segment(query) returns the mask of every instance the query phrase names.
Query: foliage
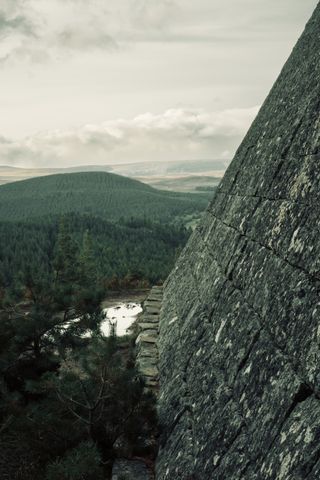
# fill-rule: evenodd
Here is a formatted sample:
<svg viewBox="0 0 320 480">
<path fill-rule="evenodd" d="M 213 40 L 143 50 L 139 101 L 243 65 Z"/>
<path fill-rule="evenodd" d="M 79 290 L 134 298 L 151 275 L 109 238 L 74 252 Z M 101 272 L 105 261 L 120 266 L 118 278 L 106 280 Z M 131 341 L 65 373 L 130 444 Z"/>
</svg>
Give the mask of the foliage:
<svg viewBox="0 0 320 480">
<path fill-rule="evenodd" d="M 96 446 L 93 442 L 89 441 L 80 443 L 77 447 L 70 450 L 61 458 L 48 465 L 46 473 L 46 480 L 103 480 L 104 478 L 103 471 L 100 465 L 101 463 L 101 456 Z"/>
<path fill-rule="evenodd" d="M 167 223 L 185 215 L 196 212 L 201 213 L 207 205 L 209 198 L 207 194 L 194 194 L 160 191 L 138 181 L 121 176 L 103 172 L 91 172 L 89 173 L 79 173 L 55 175 L 6 184 L 0 187 L 0 221 L 14 221 L 33 222 L 41 217 L 59 216 L 74 213 L 98 217 L 104 220 L 117 221 L 122 217 L 125 221 L 132 217 L 141 219 L 146 218 Z"/>
<path fill-rule="evenodd" d="M 164 280 L 190 233 L 184 226 L 185 219 L 198 215 L 208 201 L 206 196 L 161 192 L 135 181 L 109 174 L 96 173 L 55 176 L 0 186 L 0 451 L 0 477 L 12 480 L 89 480 L 104 477 L 117 454 L 154 456 L 155 442 L 150 441 L 157 434 L 154 396 L 146 392 L 142 381 L 134 367 L 131 339 L 118 340 L 114 334 L 105 339 L 98 330 L 103 317 L 100 306 L 107 287 L 116 289 L 143 286 Z"/>
<path fill-rule="evenodd" d="M 0 432 L 4 443 L 0 460 L 0 478 L 10 463 L 11 479 L 37 480 L 46 476 L 47 480 L 60 479 L 71 480 L 99 478 L 111 463 L 120 444 L 130 453 L 136 454 L 145 448 L 144 439 L 155 433 L 156 417 L 153 397 L 146 393 L 143 384 L 134 368 L 130 340 L 120 341 L 113 335 L 105 339 L 99 332 L 99 324 L 103 317 L 100 310 L 101 294 L 93 264 L 92 242 L 88 233 L 84 235 L 81 248 L 75 241 L 63 222 L 58 230 L 57 243 L 53 248 L 52 283 L 43 282 L 29 272 L 25 285 L 28 303 L 12 303 L 9 295 L 4 295 L 1 301 L 0 317 Z M 22 458 L 22 463 L 17 461 L 18 456 Z M 11 457 L 15 452 L 15 463 Z"/>
<path fill-rule="evenodd" d="M 96 217 L 82 216 L 71 214 L 64 217 L 64 224 L 68 226 L 69 246 L 66 238 L 58 237 L 59 227 L 61 221 L 59 217 L 48 219 L 46 223 L 42 218 L 40 223 L 18 223 L 7 222 L 0 224 L 0 290 L 9 287 L 12 295 L 19 293 L 26 283 L 27 279 L 31 277 L 36 281 L 50 285 L 53 280 L 52 276 L 54 268 L 59 272 L 59 264 L 53 265 L 53 259 L 57 253 L 56 249 L 68 249 L 69 262 L 72 267 L 72 249 L 82 246 L 84 257 L 89 255 L 85 251 L 90 246 L 90 258 L 85 259 L 90 271 L 81 273 L 88 276 L 87 284 L 90 284 L 90 276 L 93 272 L 103 285 L 112 288 L 127 288 L 131 286 L 157 283 L 166 278 L 173 266 L 178 250 L 186 243 L 189 233 L 183 226 L 157 223 L 143 219 L 137 219 L 123 220 L 117 224 L 108 222 Z M 81 258 L 78 258 L 79 265 L 81 269 Z M 59 263 L 59 255 L 55 261 Z"/>
<path fill-rule="evenodd" d="M 129 288 L 133 286 L 144 286 L 164 281 L 172 268 L 178 252 L 185 244 L 190 233 L 183 225 L 190 216 L 198 218 L 208 201 L 207 194 L 184 194 L 160 191 L 137 181 L 108 173 L 98 172 L 56 175 L 7 184 L 0 186 L 0 299 L 4 290 L 10 288 L 11 296 L 19 295 L 29 277 L 50 285 L 53 281 L 52 274 L 54 269 L 59 272 L 59 253 L 55 252 L 55 247 L 69 257 L 69 263 L 72 268 L 74 252 L 81 244 L 84 251 L 90 246 L 91 258 L 86 260 L 89 269 L 96 272 L 104 286 L 118 288 Z M 61 229 L 58 237 L 59 225 L 62 219 L 68 231 L 68 235 Z M 53 257 L 58 264 L 53 265 Z"/>
</svg>

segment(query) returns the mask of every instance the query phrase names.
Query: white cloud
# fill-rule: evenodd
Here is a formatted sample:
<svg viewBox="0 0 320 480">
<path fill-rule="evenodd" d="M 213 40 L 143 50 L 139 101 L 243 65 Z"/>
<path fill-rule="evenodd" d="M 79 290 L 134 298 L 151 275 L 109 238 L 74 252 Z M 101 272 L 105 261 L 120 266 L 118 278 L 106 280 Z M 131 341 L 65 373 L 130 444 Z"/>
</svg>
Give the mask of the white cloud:
<svg viewBox="0 0 320 480">
<path fill-rule="evenodd" d="M 129 42 L 228 42 L 232 40 L 245 41 L 249 39 L 257 41 L 265 39 L 266 35 L 270 35 L 275 25 L 279 24 L 284 35 L 299 21 L 299 15 L 304 14 L 310 3 L 310 12 L 316 0 L 289 0 L 292 7 L 288 16 L 288 0 L 281 2 L 277 0 L 234 0 L 226 3 L 216 0 L 136 0 L 52 0 L 0 0 L 0 36 L 5 34 L 6 42 L 0 49 L 0 57 L 7 63 L 15 59 L 35 61 L 51 58 L 59 59 L 68 55 L 90 50 L 106 50 L 125 45 Z"/>
<path fill-rule="evenodd" d="M 241 135 L 231 134 L 231 126 L 236 133 L 245 122 L 239 112 L 245 113 L 248 107 L 261 104 L 273 83 L 318 0 L 230 0 L 226 3 L 219 0 L 96 0 L 0 0 L 0 66 L 1 78 L 0 101 L 0 134 L 13 140 L 5 152 L 1 146 L 0 163 L 5 161 L 50 163 L 57 158 L 61 164 L 68 161 L 66 150 L 70 153 L 70 161 L 74 162 L 78 152 L 80 162 L 95 163 L 97 156 L 101 162 L 112 160 L 150 157 L 219 156 L 222 151 L 226 157 L 241 140 Z M 119 118 L 139 118 L 139 112 L 162 112 L 174 107 L 176 112 L 169 115 L 154 115 L 135 121 L 128 121 L 129 126 L 111 123 L 110 129 L 117 128 L 122 136 L 121 142 L 112 133 L 108 138 L 102 130 L 101 135 L 107 145 L 98 147 L 98 139 L 87 144 L 78 137 L 81 130 L 72 127 L 92 123 L 99 132 L 104 121 Z M 69 132 L 69 140 L 49 141 L 34 133 L 40 131 L 56 131 L 63 137 Z M 165 121 L 170 122 L 174 125 L 171 132 L 157 126 Z M 138 128 L 136 123 L 149 120 L 149 129 Z M 26 148 L 26 140 L 17 140 L 28 137 L 32 145 Z M 212 118 L 205 118 L 205 112 L 215 112 Z M 220 127 L 220 122 L 227 123 L 227 129 Z M 184 115 L 178 113 L 181 106 Z M 195 113 L 195 108 L 204 109 Z"/>
<path fill-rule="evenodd" d="M 58 130 L 41 133 L 16 141 L 0 138 L 0 164 L 19 166 L 63 166 L 93 164 L 104 164 L 122 162 L 210 158 L 224 158 L 233 153 L 257 112 L 259 107 L 248 108 L 209 113 L 201 110 L 185 109 L 171 109 L 160 114 L 145 113 L 130 120 L 120 119 L 99 124 L 86 125 L 78 129 L 67 130 L 63 131 Z"/>
<path fill-rule="evenodd" d="M 120 43 L 125 43 L 139 37 L 161 32 L 163 34 L 167 29 L 168 24 L 173 20 L 176 7 L 173 0 L 124 0 L 120 3 L 115 0 L 108 1 L 100 0 L 85 1 L 81 0 L 2 0 L 0 7 L 0 32 L 6 41 L 0 48 L 0 57 L 3 63 L 19 60 L 37 61 L 51 58 L 58 59 L 71 53 L 81 52 L 88 50 L 97 50 L 114 49 Z"/>
<path fill-rule="evenodd" d="M 138 29 L 160 31 L 165 31 L 178 17 L 180 10 L 177 3 L 172 0 L 135 0 L 131 5 L 131 10 L 132 26 L 134 26 Z"/>
</svg>

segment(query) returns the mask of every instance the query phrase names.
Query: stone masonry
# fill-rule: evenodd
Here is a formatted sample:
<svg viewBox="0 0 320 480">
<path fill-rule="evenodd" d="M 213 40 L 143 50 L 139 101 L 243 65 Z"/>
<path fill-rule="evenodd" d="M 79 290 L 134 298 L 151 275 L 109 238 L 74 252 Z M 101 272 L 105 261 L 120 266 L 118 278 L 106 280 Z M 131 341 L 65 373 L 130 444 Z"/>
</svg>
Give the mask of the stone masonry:
<svg viewBox="0 0 320 480">
<path fill-rule="evenodd" d="M 143 312 L 138 321 L 139 334 L 136 341 L 137 354 L 136 361 L 137 366 L 145 381 L 146 387 L 150 388 L 156 393 L 158 389 L 159 379 L 158 363 L 159 359 L 158 348 L 159 317 L 163 295 L 163 288 L 159 286 L 154 286 L 143 305 Z"/>
</svg>

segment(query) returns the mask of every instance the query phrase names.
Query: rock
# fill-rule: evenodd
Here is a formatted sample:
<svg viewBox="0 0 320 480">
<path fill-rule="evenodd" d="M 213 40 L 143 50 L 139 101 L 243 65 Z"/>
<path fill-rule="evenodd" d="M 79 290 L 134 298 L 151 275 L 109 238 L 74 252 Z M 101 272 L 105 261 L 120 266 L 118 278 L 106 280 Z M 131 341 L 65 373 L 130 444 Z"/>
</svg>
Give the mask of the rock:
<svg viewBox="0 0 320 480">
<path fill-rule="evenodd" d="M 159 315 L 159 307 L 155 306 L 148 305 L 144 306 L 145 310 L 146 313 L 150 315 Z"/>
<path fill-rule="evenodd" d="M 143 306 L 143 311 L 138 320 L 138 331 L 140 331 L 136 341 L 136 349 L 137 353 L 136 358 L 136 364 L 145 382 L 146 387 L 153 390 L 156 394 L 158 390 L 158 379 L 159 375 L 158 368 L 158 361 L 159 357 L 157 344 L 159 329 L 159 316 L 161 308 L 161 302 L 163 290 L 161 287 L 153 287 Z"/>
<path fill-rule="evenodd" d="M 139 357 L 150 357 L 155 358 L 158 363 L 158 350 L 157 345 L 153 343 L 141 342 L 136 346 L 138 347 Z"/>
<path fill-rule="evenodd" d="M 137 359 L 137 363 L 139 366 L 148 365 L 148 366 L 150 365 L 154 366 L 158 365 L 158 356 L 155 356 L 151 357 L 147 355 L 148 356 L 139 355 L 139 358 Z"/>
<path fill-rule="evenodd" d="M 161 307 L 161 303 L 162 295 L 161 297 L 153 298 L 148 297 L 144 303 L 144 306 L 147 307 L 151 307 L 157 309 L 158 313 Z"/>
<path fill-rule="evenodd" d="M 157 367 L 157 363 L 156 359 L 151 359 L 147 357 L 143 357 L 143 358 L 140 357 L 137 361 L 137 365 L 142 375 L 148 377 L 155 377 L 157 378 L 159 373 Z"/>
<path fill-rule="evenodd" d="M 139 369 L 143 377 L 148 377 L 148 379 L 157 379 L 159 374 L 158 369 L 154 366 L 151 365 L 145 366 L 138 364 L 139 365 Z"/>
<path fill-rule="evenodd" d="M 154 323 L 158 325 L 159 323 L 159 315 L 160 311 L 157 315 L 149 315 L 145 312 L 143 316 L 143 322 L 150 323 Z"/>
<path fill-rule="evenodd" d="M 143 324 L 140 325 L 140 330 L 144 332 L 142 333 L 146 336 L 151 336 L 157 338 L 158 338 L 158 329 L 152 328 L 143 328 Z M 154 325 L 153 326 L 154 328 Z"/>
<path fill-rule="evenodd" d="M 159 354 L 160 387 L 159 414 L 162 437 L 157 463 L 157 480 L 169 480 L 193 478 L 205 480 L 316 480 L 320 474 L 320 411 L 319 388 L 320 362 L 320 155 L 320 3 L 311 20 L 236 155 L 203 218 L 184 250 L 166 284 L 160 317 Z"/>
<path fill-rule="evenodd" d="M 148 377 L 146 375 L 145 379 L 145 383 L 146 387 L 148 387 L 154 392 L 158 391 L 159 382 L 158 378 Z"/>
<path fill-rule="evenodd" d="M 142 343 L 156 343 L 158 338 L 158 337 L 157 333 L 151 334 L 147 334 L 143 333 L 139 335 L 136 342 L 137 344 Z"/>
<path fill-rule="evenodd" d="M 148 331 L 149 329 L 154 330 L 156 326 L 155 323 L 149 323 L 139 322 L 139 329 L 143 331 Z M 156 334 L 158 329 L 158 327 L 155 331 Z"/>
</svg>

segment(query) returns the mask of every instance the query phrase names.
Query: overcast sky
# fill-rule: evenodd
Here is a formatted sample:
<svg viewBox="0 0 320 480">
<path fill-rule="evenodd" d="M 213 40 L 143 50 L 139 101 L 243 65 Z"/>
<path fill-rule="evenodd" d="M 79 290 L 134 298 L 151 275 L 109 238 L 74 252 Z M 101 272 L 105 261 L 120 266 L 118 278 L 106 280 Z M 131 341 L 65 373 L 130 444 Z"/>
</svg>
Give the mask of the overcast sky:
<svg viewBox="0 0 320 480">
<path fill-rule="evenodd" d="M 0 0 L 0 164 L 19 166 L 61 166 L 141 161 L 230 158 L 246 131 L 319 0 L 24 0 Z"/>
</svg>

